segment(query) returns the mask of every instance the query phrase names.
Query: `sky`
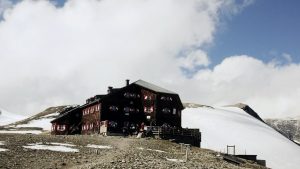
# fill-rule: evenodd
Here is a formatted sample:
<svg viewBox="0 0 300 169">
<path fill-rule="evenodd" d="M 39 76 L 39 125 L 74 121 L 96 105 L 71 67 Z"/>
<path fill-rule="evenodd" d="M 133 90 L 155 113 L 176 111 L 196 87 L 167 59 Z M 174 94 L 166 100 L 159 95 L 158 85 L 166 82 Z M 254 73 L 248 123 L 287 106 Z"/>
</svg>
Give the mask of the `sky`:
<svg viewBox="0 0 300 169">
<path fill-rule="evenodd" d="M 0 0 L 0 108 L 19 114 L 34 114 L 48 107 L 67 104 L 81 104 L 90 96 L 106 93 L 107 86 L 122 87 L 128 78 L 133 82 L 139 79 L 147 81 L 174 91 L 178 92 L 183 102 L 192 102 L 203 104 L 220 106 L 242 102 L 248 104 L 264 118 L 291 117 L 300 115 L 300 110 L 298 106 L 300 95 L 300 55 L 300 42 L 299 1 L 291 0 L 285 3 L 279 0 L 162 0 L 89 0 L 85 1 L 77 0 L 64 1 L 60 0 L 43 1 L 25 0 Z"/>
</svg>

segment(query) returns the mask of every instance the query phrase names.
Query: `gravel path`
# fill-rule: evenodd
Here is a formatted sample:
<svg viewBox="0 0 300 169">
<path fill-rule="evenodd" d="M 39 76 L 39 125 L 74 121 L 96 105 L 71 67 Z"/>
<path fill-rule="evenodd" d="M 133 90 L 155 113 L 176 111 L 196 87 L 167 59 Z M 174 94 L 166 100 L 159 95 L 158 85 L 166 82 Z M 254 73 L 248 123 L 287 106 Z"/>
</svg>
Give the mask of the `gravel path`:
<svg viewBox="0 0 300 169">
<path fill-rule="evenodd" d="M 228 168 L 232 169 L 247 168 L 263 168 L 251 162 L 246 162 L 239 166 L 226 162 L 214 152 L 209 150 L 192 147 L 189 154 L 189 158 L 187 162 L 183 162 L 185 158 L 185 154 L 181 152 L 180 145 L 165 140 L 125 138 L 119 137 L 86 136 L 82 135 L 72 136 L 33 135 L 8 134 L 0 134 L 0 149 L 8 149 L 8 151 L 0 151 L 0 169 L 28 168 L 57 169 L 74 168 L 72 169 L 113 168 L 118 169 L 137 168 L 135 169 L 146 168 L 159 168 L 163 169 L 172 168 L 196 168 L 211 169 Z M 46 146 L 64 146 L 71 149 L 77 149 L 79 152 L 64 152 L 45 150 L 39 150 L 22 147 L 29 146 L 34 144 L 41 147 Z M 89 147 L 86 145 L 94 145 Z M 98 147 L 99 148 L 92 148 L 90 147 Z"/>
</svg>

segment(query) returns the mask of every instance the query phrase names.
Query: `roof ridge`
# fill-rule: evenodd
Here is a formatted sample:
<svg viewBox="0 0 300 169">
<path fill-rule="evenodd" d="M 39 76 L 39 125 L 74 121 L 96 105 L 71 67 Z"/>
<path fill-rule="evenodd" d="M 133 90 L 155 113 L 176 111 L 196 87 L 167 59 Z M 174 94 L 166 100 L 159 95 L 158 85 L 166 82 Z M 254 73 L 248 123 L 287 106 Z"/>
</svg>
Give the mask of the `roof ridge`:
<svg viewBox="0 0 300 169">
<path fill-rule="evenodd" d="M 135 84 L 136 84 L 143 87 L 148 88 L 154 91 L 163 93 L 176 94 L 178 94 L 174 92 L 169 90 L 156 85 L 152 83 L 150 83 L 141 79 L 138 80 L 132 83 Z"/>
</svg>

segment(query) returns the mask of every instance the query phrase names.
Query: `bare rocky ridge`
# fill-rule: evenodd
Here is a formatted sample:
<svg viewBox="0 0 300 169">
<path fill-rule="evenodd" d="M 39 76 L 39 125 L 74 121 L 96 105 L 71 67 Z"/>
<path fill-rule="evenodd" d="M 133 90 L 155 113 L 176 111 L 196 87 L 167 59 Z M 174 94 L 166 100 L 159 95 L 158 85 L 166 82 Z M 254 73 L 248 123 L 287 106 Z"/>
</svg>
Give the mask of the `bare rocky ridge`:
<svg viewBox="0 0 300 169">
<path fill-rule="evenodd" d="M 35 135 L 0 134 L 0 141 L 5 142 L 5 144 L 0 146 L 3 148 L 8 149 L 8 151 L 0 152 L 0 168 L 6 169 L 23 168 L 46 168 L 50 169 L 59 168 L 79 168 L 83 169 L 92 168 L 168 168 L 226 168 L 234 169 L 245 168 L 264 168 L 252 162 L 244 160 L 244 163 L 239 166 L 226 162 L 213 151 L 209 150 L 192 147 L 189 156 L 189 160 L 186 162 L 176 162 L 166 160 L 184 160 L 184 153 L 181 154 L 180 145 L 165 140 L 149 139 L 124 138 L 120 137 L 109 137 L 81 135 L 69 136 Z M 54 142 L 75 144 L 75 146 L 80 151 L 76 153 L 58 152 L 46 150 L 36 150 L 24 148 L 23 146 L 32 143 L 38 143 L 36 142 L 45 143 Z M 109 149 L 97 149 L 85 147 L 89 144 L 104 145 L 109 145 L 114 148 Z"/>
<path fill-rule="evenodd" d="M 290 139 L 293 140 L 299 144 L 300 144 L 300 118 L 288 118 L 286 119 L 265 119 L 265 121 L 266 123 L 282 133 L 284 135 Z"/>
</svg>

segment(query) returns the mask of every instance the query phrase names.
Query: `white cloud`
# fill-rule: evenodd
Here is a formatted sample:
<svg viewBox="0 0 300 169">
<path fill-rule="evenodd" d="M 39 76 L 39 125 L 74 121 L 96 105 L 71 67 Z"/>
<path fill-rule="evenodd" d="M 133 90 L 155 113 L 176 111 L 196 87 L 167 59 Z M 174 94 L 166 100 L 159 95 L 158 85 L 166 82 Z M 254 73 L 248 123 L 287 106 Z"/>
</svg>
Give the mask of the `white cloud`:
<svg viewBox="0 0 300 169">
<path fill-rule="evenodd" d="M 299 115 L 300 111 L 298 104 L 300 95 L 300 81 L 298 79 L 300 72 L 300 64 L 277 65 L 272 62 L 268 63 L 264 63 L 261 61 L 252 57 L 243 55 L 244 56 L 234 56 L 226 58 L 223 62 L 216 66 L 215 66 L 213 70 L 207 69 L 199 71 L 194 78 L 184 82 L 188 93 L 184 93 L 184 99 L 188 100 L 197 101 L 201 103 L 213 105 L 226 105 L 241 102 L 247 103 L 257 111 L 263 117 L 282 117 Z"/>
<path fill-rule="evenodd" d="M 195 71 L 198 66 L 207 67 L 210 62 L 206 52 L 202 50 L 204 46 L 213 42 L 214 34 L 218 27 L 220 11 L 227 10 L 233 13 L 236 9 L 235 1 L 209 0 L 142 0 L 104 0 L 100 1 L 94 0 L 85 1 L 77 0 L 70 0 L 63 7 L 59 8 L 47 1 L 35 1 L 27 0 L 17 4 L 10 11 L 5 13 L 4 20 L 0 22 L 0 105 L 13 112 L 34 113 L 52 105 L 83 103 L 85 98 L 98 93 L 105 93 L 108 85 L 119 87 L 124 86 L 124 79 L 128 78 L 132 80 L 143 79 L 179 92 L 184 101 L 194 101 L 199 103 L 216 104 L 223 104 L 239 102 L 245 102 L 262 112 L 264 116 L 288 114 L 292 115 L 297 113 L 296 101 L 299 96 L 299 84 L 296 80 L 296 75 L 299 75 L 299 65 L 291 64 L 284 66 L 280 66 L 271 63 L 267 64 L 248 56 L 241 56 L 229 57 L 212 69 L 207 68 Z M 187 78 L 181 71 L 181 67 L 197 72 L 193 77 Z M 182 55 L 178 56 L 182 51 L 188 51 Z"/>
<path fill-rule="evenodd" d="M 13 5 L 12 1 L 8 0 L 0 0 L 0 20 L 2 16 L 5 11 L 13 6 Z"/>
<path fill-rule="evenodd" d="M 223 0 L 189 0 L 164 0 L 126 0 L 122 1 L 112 0 L 99 1 L 95 0 L 84 1 L 78 0 L 69 0 L 62 8 L 56 8 L 54 4 L 48 1 L 34 1 L 28 0 L 17 3 L 12 10 L 4 15 L 4 19 L 0 24 L 0 65 L 1 69 L 0 73 L 1 81 L 0 86 L 1 92 L 0 103 L 10 111 L 19 112 L 35 112 L 52 105 L 72 103 L 82 103 L 85 98 L 97 93 L 104 93 L 108 85 L 122 86 L 124 79 L 128 78 L 136 80 L 140 78 L 154 82 L 171 81 L 183 77 L 176 56 L 181 51 L 187 49 L 191 50 L 196 49 L 204 58 L 206 54 L 200 48 L 204 45 L 212 42 L 217 23 L 218 11 L 223 5 Z M 196 64 L 201 64 L 205 59 L 198 59 Z"/>
<path fill-rule="evenodd" d="M 181 66 L 186 69 L 193 71 L 193 70 L 197 69 L 198 66 L 203 66 L 207 67 L 210 63 L 209 59 L 207 55 L 204 51 L 200 50 L 193 50 L 183 57 L 180 57 L 178 58 L 179 66 Z"/>
</svg>

